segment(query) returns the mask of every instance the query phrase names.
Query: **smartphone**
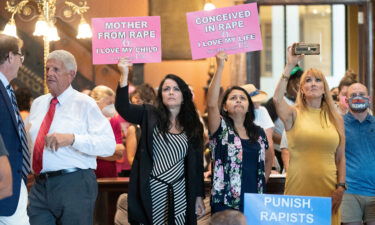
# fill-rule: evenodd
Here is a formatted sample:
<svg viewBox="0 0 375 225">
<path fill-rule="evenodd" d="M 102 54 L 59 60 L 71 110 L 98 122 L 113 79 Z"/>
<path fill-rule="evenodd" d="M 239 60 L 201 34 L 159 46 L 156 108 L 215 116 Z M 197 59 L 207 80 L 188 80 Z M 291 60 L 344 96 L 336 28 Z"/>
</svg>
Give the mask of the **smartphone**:
<svg viewBox="0 0 375 225">
<path fill-rule="evenodd" d="M 295 44 L 294 44 L 292 48 L 293 48 L 293 54 L 298 55 L 303 55 L 301 54 L 308 55 L 319 55 L 320 53 L 320 44 L 312 43 L 297 43 Z"/>
</svg>

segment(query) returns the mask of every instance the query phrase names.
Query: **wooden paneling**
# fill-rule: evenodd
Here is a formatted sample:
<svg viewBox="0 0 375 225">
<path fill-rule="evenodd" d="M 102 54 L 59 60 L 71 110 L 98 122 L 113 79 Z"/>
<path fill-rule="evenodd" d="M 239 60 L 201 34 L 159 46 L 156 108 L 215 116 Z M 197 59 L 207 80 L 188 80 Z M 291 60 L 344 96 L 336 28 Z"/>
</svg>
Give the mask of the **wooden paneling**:
<svg viewBox="0 0 375 225">
<path fill-rule="evenodd" d="M 187 1 L 183 0 L 151 0 L 150 3 L 150 16 L 161 16 L 161 25 L 162 47 L 162 58 L 169 60 L 183 59 L 190 60 L 191 58 L 191 54 L 188 31 L 187 29 L 186 14 L 188 12 L 198 11 L 202 10 L 204 4 L 204 0 L 191 0 Z"/>
<path fill-rule="evenodd" d="M 356 5 L 352 5 L 347 7 L 347 53 L 348 63 L 347 67 L 348 69 L 352 69 L 355 73 L 359 74 L 358 55 L 358 36 L 359 38 L 358 29 L 358 6 Z"/>
</svg>

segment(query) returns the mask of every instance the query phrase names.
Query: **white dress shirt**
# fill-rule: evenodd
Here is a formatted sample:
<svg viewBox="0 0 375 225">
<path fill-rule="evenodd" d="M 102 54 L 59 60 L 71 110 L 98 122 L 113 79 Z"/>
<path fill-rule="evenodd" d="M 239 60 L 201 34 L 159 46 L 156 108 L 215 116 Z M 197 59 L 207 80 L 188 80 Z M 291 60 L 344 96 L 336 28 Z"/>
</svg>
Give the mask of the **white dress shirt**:
<svg viewBox="0 0 375 225">
<path fill-rule="evenodd" d="M 77 167 L 83 169 L 96 169 L 96 156 L 100 156 L 104 157 L 113 155 L 115 150 L 116 145 L 114 135 L 109 121 L 105 118 L 94 100 L 90 97 L 75 90 L 70 86 L 60 95 L 57 98 L 59 102 L 56 106 L 54 117 L 49 130 L 48 134 L 55 133 L 74 134 L 75 138 L 73 145 L 58 148 L 57 151 L 53 151 L 45 146 L 43 153 L 43 164 L 41 172 L 53 171 Z M 35 99 L 31 107 L 29 118 L 29 132 L 32 143 L 32 152 L 42 122 L 49 108 L 53 96 L 50 94 L 46 94 Z"/>
</svg>

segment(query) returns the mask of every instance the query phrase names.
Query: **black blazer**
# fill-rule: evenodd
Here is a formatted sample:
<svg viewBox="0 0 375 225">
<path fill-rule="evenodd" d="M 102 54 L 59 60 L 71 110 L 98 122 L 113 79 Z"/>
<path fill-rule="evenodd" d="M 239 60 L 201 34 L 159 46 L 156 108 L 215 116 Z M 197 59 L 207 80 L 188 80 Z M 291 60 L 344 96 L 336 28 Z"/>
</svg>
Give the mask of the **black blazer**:
<svg viewBox="0 0 375 225">
<path fill-rule="evenodd" d="M 14 110 L 10 99 L 6 89 L 0 80 L 0 134 L 2 137 L 6 148 L 9 154 L 9 161 L 11 166 L 12 172 L 13 186 L 13 195 L 7 198 L 0 200 L 0 216 L 9 216 L 13 215 L 17 207 L 20 193 L 20 188 L 22 176 L 22 148 L 21 139 L 18 132 L 18 127 Z"/>
<path fill-rule="evenodd" d="M 140 124 L 142 133 L 132 167 L 129 186 L 128 197 L 128 219 L 131 224 L 137 224 L 141 223 L 147 225 L 152 224 L 152 204 L 150 186 L 150 176 L 153 165 L 153 136 L 152 134 L 157 122 L 157 115 L 155 107 L 148 105 L 134 105 L 129 103 L 128 86 L 122 88 L 118 87 L 116 97 L 115 106 L 118 113 L 130 123 Z M 185 161 L 186 194 L 187 202 L 187 211 L 186 224 L 197 225 L 197 220 L 195 212 L 195 203 L 198 196 L 204 197 L 203 161 L 203 149 L 196 146 L 196 143 L 188 143 L 188 149 Z"/>
</svg>

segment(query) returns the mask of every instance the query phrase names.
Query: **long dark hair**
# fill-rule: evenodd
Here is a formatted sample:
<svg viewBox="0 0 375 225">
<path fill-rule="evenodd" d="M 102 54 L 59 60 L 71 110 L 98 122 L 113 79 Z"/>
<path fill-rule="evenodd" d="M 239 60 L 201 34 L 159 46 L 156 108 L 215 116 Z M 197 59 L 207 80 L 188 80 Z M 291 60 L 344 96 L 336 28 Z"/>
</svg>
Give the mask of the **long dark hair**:
<svg viewBox="0 0 375 225">
<path fill-rule="evenodd" d="M 177 116 L 176 121 L 183 129 L 187 136 L 190 142 L 195 144 L 199 147 L 203 147 L 203 126 L 200 120 L 194 103 L 192 97 L 191 91 L 185 81 L 176 75 L 172 74 L 168 74 L 161 82 L 159 86 L 156 100 L 156 104 L 158 115 L 158 120 L 157 125 L 159 130 L 164 134 L 168 132 L 170 128 L 171 124 L 170 119 L 170 112 L 163 102 L 162 95 L 162 87 L 166 79 L 170 79 L 176 82 L 182 94 L 183 100 L 179 113 Z"/>
<path fill-rule="evenodd" d="M 248 108 L 248 110 L 245 115 L 244 126 L 246 130 L 248 136 L 251 141 L 257 141 L 260 134 L 261 129 L 262 128 L 254 124 L 255 115 L 254 112 L 254 105 L 250 97 L 246 91 L 242 88 L 238 86 L 234 86 L 230 88 L 229 88 L 224 92 L 222 101 L 220 107 L 220 113 L 225 121 L 231 126 L 236 133 L 238 133 L 237 132 L 234 125 L 233 119 L 229 116 L 228 112 L 224 110 L 224 106 L 227 100 L 230 93 L 234 90 L 239 90 L 243 92 L 247 98 L 249 103 Z"/>
</svg>

